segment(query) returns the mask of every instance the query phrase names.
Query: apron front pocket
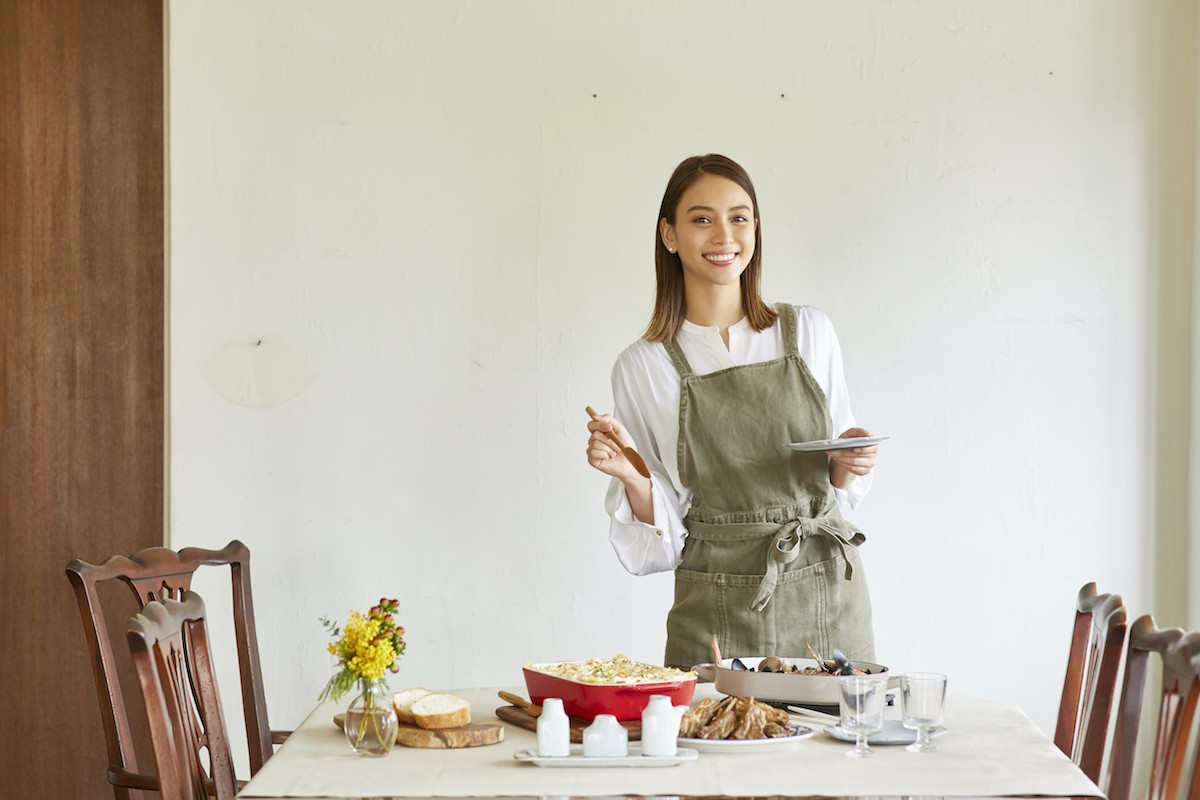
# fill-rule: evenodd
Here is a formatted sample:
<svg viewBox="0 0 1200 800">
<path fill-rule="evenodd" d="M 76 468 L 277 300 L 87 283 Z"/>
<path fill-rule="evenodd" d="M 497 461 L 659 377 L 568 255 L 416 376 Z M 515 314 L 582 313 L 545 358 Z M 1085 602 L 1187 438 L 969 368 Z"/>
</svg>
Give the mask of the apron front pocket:
<svg viewBox="0 0 1200 800">
<path fill-rule="evenodd" d="M 835 646 L 853 660 L 873 660 L 874 654 L 870 604 L 864 575 L 858 567 L 859 557 L 855 548 L 848 549 L 855 576 L 850 582 L 843 579 L 846 561 L 840 554 L 823 562 L 783 571 L 770 602 L 760 612 L 751 609 L 762 581 L 762 575 L 737 575 L 676 569 L 675 601 L 667 620 L 668 643 L 666 663 L 689 668 L 694 664 L 712 661 L 711 636 L 716 632 L 723 657 L 776 655 L 782 657 L 808 658 L 806 642 L 826 658 Z M 711 620 L 716 630 L 698 630 L 698 620 Z"/>
</svg>

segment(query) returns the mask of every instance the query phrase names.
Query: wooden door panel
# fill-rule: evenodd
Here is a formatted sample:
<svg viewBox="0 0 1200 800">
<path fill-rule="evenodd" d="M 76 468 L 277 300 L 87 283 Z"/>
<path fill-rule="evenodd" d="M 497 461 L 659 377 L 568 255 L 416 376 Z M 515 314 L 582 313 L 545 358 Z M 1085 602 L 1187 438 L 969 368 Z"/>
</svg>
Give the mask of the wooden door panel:
<svg viewBox="0 0 1200 800">
<path fill-rule="evenodd" d="M 6 711 L 0 730 L 0 775 L 19 776 L 26 797 L 112 798 L 104 779 L 105 750 L 89 660 L 76 604 L 63 568 L 75 556 L 92 562 L 163 542 L 164 408 L 163 1 L 9 0 L 0 4 L 0 548 L 0 584 L 5 610 L 0 622 L 0 707 Z"/>
</svg>

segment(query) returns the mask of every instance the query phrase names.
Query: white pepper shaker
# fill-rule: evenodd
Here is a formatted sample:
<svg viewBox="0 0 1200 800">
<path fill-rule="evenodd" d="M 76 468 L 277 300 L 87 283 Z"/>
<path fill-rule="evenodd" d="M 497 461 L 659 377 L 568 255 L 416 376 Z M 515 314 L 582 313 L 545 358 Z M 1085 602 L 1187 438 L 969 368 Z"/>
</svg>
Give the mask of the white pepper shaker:
<svg viewBox="0 0 1200 800">
<path fill-rule="evenodd" d="M 628 756 L 628 731 L 616 719 L 613 714 L 598 714 L 592 724 L 584 729 L 582 736 L 583 742 L 583 756 L 588 757 L 618 757 L 623 758 Z"/>
<path fill-rule="evenodd" d="M 539 757 L 564 757 L 570 755 L 570 724 L 560 698 L 547 698 L 543 701 L 541 713 L 537 719 L 537 749 Z"/>
</svg>

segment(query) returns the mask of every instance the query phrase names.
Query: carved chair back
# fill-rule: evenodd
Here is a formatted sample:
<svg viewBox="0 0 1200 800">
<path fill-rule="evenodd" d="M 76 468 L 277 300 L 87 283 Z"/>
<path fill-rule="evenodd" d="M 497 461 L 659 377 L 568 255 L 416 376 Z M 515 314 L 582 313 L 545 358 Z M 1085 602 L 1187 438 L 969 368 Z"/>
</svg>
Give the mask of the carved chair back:
<svg viewBox="0 0 1200 800">
<path fill-rule="evenodd" d="M 286 739 L 286 732 L 271 732 L 268 722 L 255 622 L 250 579 L 249 549 L 236 539 L 218 551 L 192 547 L 176 551 L 163 547 L 148 548 L 128 556 L 113 556 L 97 566 L 74 559 L 66 569 L 76 595 L 90 651 L 108 753 L 109 767 L 107 777 L 118 800 L 130 800 L 129 789 L 156 789 L 158 782 L 156 776 L 139 772 L 127 709 L 112 645 L 110 628 L 101 604 L 100 586 L 114 580 L 129 586 L 141 607 L 152 601 L 178 597 L 191 587 L 193 575 L 202 566 L 228 566 L 231 571 L 234 626 L 251 775 L 256 773 L 273 752 L 272 743 Z M 123 619 L 115 631 L 124 631 L 127 620 Z"/>
<path fill-rule="evenodd" d="M 1055 744 L 1095 782 L 1099 782 L 1105 752 L 1108 744 L 1113 706 L 1127 631 L 1127 613 L 1120 594 L 1098 594 L 1094 581 L 1082 587 L 1077 597 L 1075 617 L 1066 673 L 1056 726 Z"/>
<path fill-rule="evenodd" d="M 150 602 L 130 620 L 127 636 L 146 709 L 162 800 L 207 800 L 210 794 L 219 800 L 234 800 L 236 788 L 217 686 L 213 674 L 203 602 L 198 594 L 183 590 L 180 601 L 170 598 Z"/>
</svg>

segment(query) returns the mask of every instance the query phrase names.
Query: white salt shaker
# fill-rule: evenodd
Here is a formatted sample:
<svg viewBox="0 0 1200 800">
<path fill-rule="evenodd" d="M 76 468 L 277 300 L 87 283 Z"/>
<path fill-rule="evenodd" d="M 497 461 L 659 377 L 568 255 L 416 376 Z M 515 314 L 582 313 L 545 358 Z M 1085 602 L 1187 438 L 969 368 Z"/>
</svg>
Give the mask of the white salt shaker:
<svg viewBox="0 0 1200 800">
<path fill-rule="evenodd" d="M 537 719 L 537 754 L 542 757 L 564 757 L 570 755 L 570 726 L 561 698 L 547 698 L 543 701 L 541 712 Z"/>
<path fill-rule="evenodd" d="M 672 706 L 668 695 L 655 694 L 650 696 L 649 701 L 642 714 L 641 751 L 643 756 L 674 757 L 677 751 L 677 741 L 682 717 L 689 707 L 684 705 Z"/>
<path fill-rule="evenodd" d="M 585 757 L 626 757 L 628 753 L 628 731 L 618 723 L 614 715 L 610 714 L 601 714 L 596 716 L 592 724 L 583 730 L 583 753 Z"/>
</svg>

